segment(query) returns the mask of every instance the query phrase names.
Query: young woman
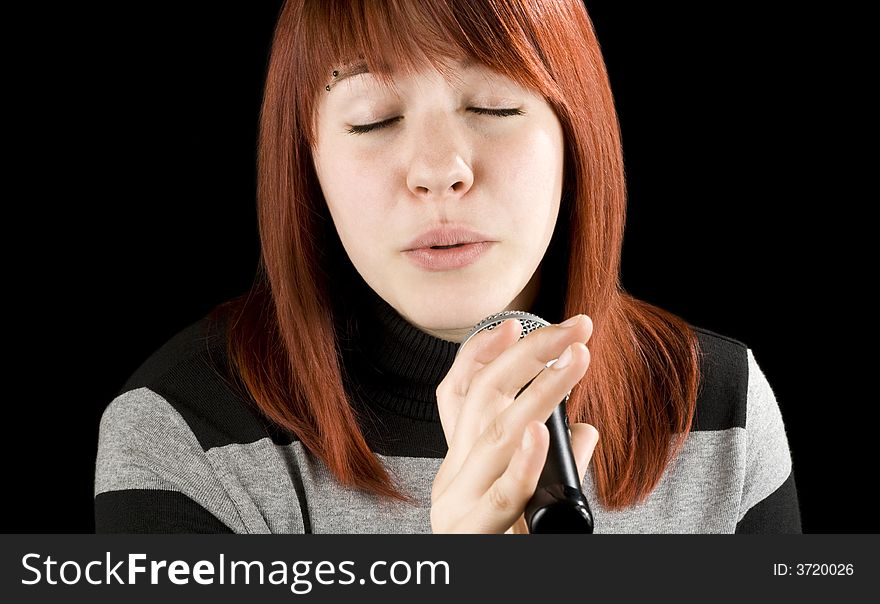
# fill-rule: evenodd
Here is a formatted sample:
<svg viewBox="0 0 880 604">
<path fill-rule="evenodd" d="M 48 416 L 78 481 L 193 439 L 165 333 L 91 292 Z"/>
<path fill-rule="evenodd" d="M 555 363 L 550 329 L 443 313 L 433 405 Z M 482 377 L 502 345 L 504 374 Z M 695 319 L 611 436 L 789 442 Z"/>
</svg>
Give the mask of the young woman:
<svg viewBox="0 0 880 604">
<path fill-rule="evenodd" d="M 626 293 L 619 282 L 626 193 L 619 128 L 608 79 L 593 27 L 581 1 L 285 2 L 275 30 L 260 121 L 257 195 L 262 261 L 251 290 L 182 331 L 142 364 L 103 413 L 96 469 L 95 512 L 98 532 L 454 532 L 527 533 L 522 515 L 546 460 L 550 437 L 545 422 L 567 391 L 572 448 L 597 532 L 801 532 L 790 450 L 777 401 L 750 348 L 737 340 L 710 332 Z M 520 338 L 522 323 L 510 320 L 461 344 L 475 323 L 502 310 L 527 310 L 554 324 Z"/>
</svg>

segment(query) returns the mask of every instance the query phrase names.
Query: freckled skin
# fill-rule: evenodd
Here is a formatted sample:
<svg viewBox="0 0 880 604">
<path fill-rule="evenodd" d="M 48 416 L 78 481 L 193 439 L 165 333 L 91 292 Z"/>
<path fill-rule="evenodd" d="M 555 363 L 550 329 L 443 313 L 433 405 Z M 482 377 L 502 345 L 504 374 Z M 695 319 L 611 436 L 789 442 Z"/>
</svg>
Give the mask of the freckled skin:
<svg viewBox="0 0 880 604">
<path fill-rule="evenodd" d="M 339 237 L 351 261 L 365 282 L 412 324 L 425 332 L 450 341 L 461 342 L 472 326 L 486 316 L 507 309 L 529 310 L 540 285 L 540 264 L 550 242 L 559 212 L 563 173 L 564 147 L 562 126 L 549 104 L 538 94 L 480 65 L 459 73 L 462 83 L 454 87 L 433 69 L 398 81 L 399 97 L 382 88 L 374 74 L 362 74 L 340 82 L 321 96 L 316 115 L 318 142 L 313 150 L 315 169 Z M 443 222 L 472 227 L 497 241 L 477 262 L 459 269 L 432 273 L 417 267 L 402 253 L 410 239 Z M 520 108 L 525 115 L 501 116 L 481 115 L 468 109 L 473 108 Z M 351 126 L 373 124 L 397 117 L 403 117 L 385 128 L 361 134 L 348 134 Z"/>
</svg>

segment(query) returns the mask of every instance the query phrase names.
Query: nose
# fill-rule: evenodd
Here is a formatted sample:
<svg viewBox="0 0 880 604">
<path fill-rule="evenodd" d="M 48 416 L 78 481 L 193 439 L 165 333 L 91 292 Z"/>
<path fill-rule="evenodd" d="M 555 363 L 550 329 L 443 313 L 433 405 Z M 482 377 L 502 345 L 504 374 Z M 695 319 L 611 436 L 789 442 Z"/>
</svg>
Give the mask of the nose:
<svg viewBox="0 0 880 604">
<path fill-rule="evenodd" d="M 473 172 L 467 160 L 469 146 L 453 122 L 454 118 L 438 118 L 430 120 L 425 119 L 420 126 L 411 130 L 413 135 L 411 159 L 407 176 L 407 185 L 416 197 L 428 200 L 460 197 L 466 194 L 473 184 Z"/>
</svg>

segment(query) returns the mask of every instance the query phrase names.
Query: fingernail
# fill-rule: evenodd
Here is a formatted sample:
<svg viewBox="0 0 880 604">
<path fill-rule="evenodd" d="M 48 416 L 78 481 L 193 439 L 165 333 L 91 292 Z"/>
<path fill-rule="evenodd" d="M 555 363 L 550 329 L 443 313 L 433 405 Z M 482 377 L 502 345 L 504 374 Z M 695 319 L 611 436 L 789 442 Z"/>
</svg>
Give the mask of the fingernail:
<svg viewBox="0 0 880 604">
<path fill-rule="evenodd" d="M 572 360 L 573 356 L 570 344 L 565 350 L 555 363 L 552 366 L 553 369 L 561 369 L 569 365 Z"/>
<path fill-rule="evenodd" d="M 560 324 L 561 327 L 572 327 L 576 325 L 580 319 L 580 315 L 575 315 L 575 316 Z"/>
<path fill-rule="evenodd" d="M 522 443 L 521 447 L 523 450 L 527 450 L 533 446 L 534 440 L 533 436 L 531 435 L 531 431 L 528 425 L 523 434 Z"/>
</svg>

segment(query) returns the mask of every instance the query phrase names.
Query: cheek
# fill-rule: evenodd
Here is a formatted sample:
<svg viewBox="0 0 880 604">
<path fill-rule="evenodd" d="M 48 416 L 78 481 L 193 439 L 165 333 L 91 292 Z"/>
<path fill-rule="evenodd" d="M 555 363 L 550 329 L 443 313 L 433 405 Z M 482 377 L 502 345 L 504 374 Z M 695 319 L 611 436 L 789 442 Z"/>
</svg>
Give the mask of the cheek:
<svg viewBox="0 0 880 604">
<path fill-rule="evenodd" d="M 494 146 L 489 154 L 489 173 L 495 175 L 498 183 L 508 190 L 516 189 L 533 194 L 543 191 L 549 193 L 557 181 L 561 180 L 562 166 L 561 144 L 559 140 L 559 135 L 541 126 L 525 130 L 506 140 L 502 146 Z"/>
<path fill-rule="evenodd" d="M 321 188 L 331 214 L 338 230 L 353 231 L 355 228 L 369 234 L 381 220 L 383 215 L 383 208 L 378 205 L 384 200 L 381 191 L 388 191 L 387 187 L 380 182 L 385 173 L 380 167 L 370 167 L 352 155 L 343 153 L 342 150 L 331 149 L 324 152 L 321 161 L 316 163 L 316 170 Z"/>
<path fill-rule="evenodd" d="M 545 222 L 554 222 L 559 209 L 562 181 L 562 157 L 557 142 L 543 130 L 535 130 L 519 138 L 505 149 L 505 153 L 496 155 L 492 160 L 492 165 L 488 167 L 489 172 L 495 174 L 496 186 L 504 200 L 501 205 L 514 216 L 519 223 L 521 230 L 525 230 L 526 225 L 531 224 L 530 234 L 536 231 L 539 238 Z"/>
<path fill-rule="evenodd" d="M 369 211 L 369 202 L 362 196 L 357 195 L 356 191 L 348 190 L 328 199 L 327 203 L 336 228 L 341 240 L 347 249 L 351 251 L 357 250 L 363 253 L 368 253 L 376 248 L 376 242 L 383 236 L 380 226 L 381 214 Z"/>
<path fill-rule="evenodd" d="M 371 201 L 371 197 L 365 192 L 364 183 L 350 178 L 346 183 L 337 183 L 325 193 L 329 210 L 341 243 L 355 266 L 361 270 L 378 262 L 377 257 L 387 245 L 387 230 L 383 227 L 387 222 L 387 212 L 383 212 Z"/>
</svg>

